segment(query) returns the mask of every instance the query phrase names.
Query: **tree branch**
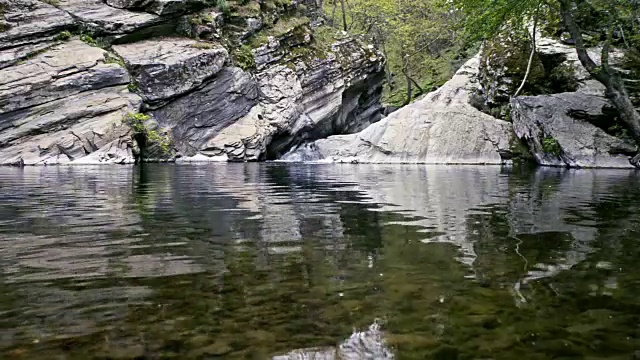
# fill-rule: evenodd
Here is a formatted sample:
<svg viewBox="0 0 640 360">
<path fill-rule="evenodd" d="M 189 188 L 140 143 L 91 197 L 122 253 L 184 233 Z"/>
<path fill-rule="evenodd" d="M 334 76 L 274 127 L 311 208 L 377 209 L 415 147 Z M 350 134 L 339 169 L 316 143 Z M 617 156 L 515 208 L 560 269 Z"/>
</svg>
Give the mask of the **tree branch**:
<svg viewBox="0 0 640 360">
<path fill-rule="evenodd" d="M 538 15 L 541 4 L 542 3 L 538 3 L 534 17 L 534 22 L 531 36 L 531 44 L 532 48 L 528 62 L 526 72 L 521 84 L 515 93 L 513 97 L 517 97 L 523 89 L 530 74 L 534 57 L 536 52 L 536 39 L 537 33 Z"/>
</svg>

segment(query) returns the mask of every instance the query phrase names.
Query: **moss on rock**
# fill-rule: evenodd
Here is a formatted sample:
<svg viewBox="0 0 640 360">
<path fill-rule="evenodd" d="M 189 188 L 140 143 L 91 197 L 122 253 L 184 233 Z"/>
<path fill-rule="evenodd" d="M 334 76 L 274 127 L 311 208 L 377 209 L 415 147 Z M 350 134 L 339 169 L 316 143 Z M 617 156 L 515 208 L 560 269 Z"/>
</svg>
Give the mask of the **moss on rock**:
<svg viewBox="0 0 640 360">
<path fill-rule="evenodd" d="M 482 63 L 480 75 L 480 80 L 487 103 L 492 107 L 500 106 L 507 103 L 520 85 L 526 72 L 531 51 L 531 42 L 525 31 L 508 31 L 498 36 L 485 47 L 482 52 Z M 522 94 L 534 93 L 537 86 L 545 81 L 545 68 L 539 56 L 535 55 L 532 63 L 531 70 Z"/>
</svg>

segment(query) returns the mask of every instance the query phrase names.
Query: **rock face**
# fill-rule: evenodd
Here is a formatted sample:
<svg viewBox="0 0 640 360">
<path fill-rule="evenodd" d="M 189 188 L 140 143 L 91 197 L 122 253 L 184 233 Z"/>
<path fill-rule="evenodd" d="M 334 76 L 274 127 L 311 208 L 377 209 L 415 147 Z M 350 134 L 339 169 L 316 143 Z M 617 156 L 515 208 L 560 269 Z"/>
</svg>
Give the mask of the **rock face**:
<svg viewBox="0 0 640 360">
<path fill-rule="evenodd" d="M 60 0 L 58 7 L 69 14 L 80 23 L 82 28 L 95 34 L 104 35 L 123 35 L 138 30 L 158 24 L 165 20 L 154 14 L 135 12 L 128 11 L 109 6 L 101 0 Z"/>
<path fill-rule="evenodd" d="M 122 57 L 135 81 L 136 87 L 147 103 L 154 104 L 163 100 L 167 100 L 191 91 L 220 71 L 228 59 L 228 52 L 221 46 L 209 43 L 204 43 L 189 39 L 179 38 L 165 38 L 138 42 L 130 44 L 113 46 L 115 53 Z"/>
<path fill-rule="evenodd" d="M 293 36 L 295 29 L 277 39 L 270 39 L 269 43 L 255 51 L 256 67 L 261 70 L 256 75 L 260 96 L 259 102 L 246 116 L 224 130 L 208 143 L 209 154 L 235 161 L 252 161 L 278 157 L 288 149 L 306 140 L 313 140 L 336 134 L 358 131 L 382 117 L 380 101 L 383 78 L 382 67 L 385 61 L 380 53 L 352 38 L 346 38 L 336 41 L 325 59 L 287 58 L 292 48 L 311 41 L 309 30 Z"/>
<path fill-rule="evenodd" d="M 219 72 L 207 85 L 197 91 L 187 94 L 152 112 L 153 116 L 161 126 L 170 130 L 173 139 L 180 152 L 185 156 L 190 157 L 198 154 L 215 156 L 220 154 L 210 154 L 209 140 L 218 135 L 222 129 L 232 125 L 250 111 L 253 106 L 257 104 L 258 94 L 256 83 L 250 75 L 238 68 L 228 67 Z"/>
<path fill-rule="evenodd" d="M 512 116 L 515 134 L 520 138 L 525 139 L 533 153 L 536 160 L 540 165 L 554 166 L 587 167 L 632 168 L 629 159 L 636 154 L 636 147 L 631 138 L 624 138 L 622 128 L 615 125 L 615 111 L 606 111 L 612 110 L 608 101 L 601 96 L 578 93 L 563 93 L 559 94 L 527 97 L 519 97 L 512 99 Z M 600 125 L 613 132 L 618 132 L 618 137 L 612 135 L 596 125 Z"/>
<path fill-rule="evenodd" d="M 277 157 L 299 143 L 332 135 L 358 131 L 380 119 L 384 56 L 364 40 L 326 29 L 314 30 L 311 25 L 316 8 L 315 1 L 283 3 L 260 6 L 257 2 L 229 1 L 226 11 L 209 8 L 200 0 L 59 0 L 54 7 L 37 0 L 0 1 L 0 164 L 128 163 L 137 159 L 145 161 L 171 161 L 177 158 L 207 160 L 254 161 Z M 313 31 L 325 31 L 316 38 Z"/>
<path fill-rule="evenodd" d="M 182 0 L 105 0 L 106 4 L 113 7 L 121 9 L 143 10 L 158 15 L 163 15 L 185 11 L 190 4 L 186 1 Z M 196 3 L 193 1 L 189 3 Z"/>
<path fill-rule="evenodd" d="M 56 44 L 55 36 L 62 31 L 73 28 L 74 23 L 72 17 L 68 14 L 52 6 L 36 0 L 2 0 L 0 4 L 0 37 L 0 69 L 9 66 L 34 54 L 44 50 Z"/>
<path fill-rule="evenodd" d="M 516 136 L 527 144 L 536 162 L 543 166 L 602 167 L 624 168 L 631 167 L 629 160 L 636 152 L 636 147 L 627 134 L 624 126 L 617 116 L 617 112 L 604 97 L 605 87 L 593 78 L 580 63 L 575 48 L 539 34 L 531 73 L 523 90 L 524 96 L 512 98 L 524 75 L 529 55 L 528 40 L 511 35 L 489 44 L 482 52 L 479 100 L 474 98 L 474 106 L 486 112 L 513 121 Z M 614 67 L 622 64 L 622 53 L 611 50 L 611 62 Z M 598 65 L 602 49 L 594 47 L 588 50 L 590 56 Z"/>
<path fill-rule="evenodd" d="M 242 161 L 255 161 L 278 157 L 292 146 L 296 145 L 307 139 L 318 139 L 332 134 L 358 131 L 381 118 L 380 98 L 382 89 L 384 59 L 380 53 L 356 39 L 344 36 L 334 42 L 323 58 L 296 56 L 294 48 L 302 46 L 313 46 L 310 27 L 305 24 L 293 27 L 278 37 L 269 38 L 268 43 L 253 51 L 257 71 L 253 77 L 242 76 L 238 73 L 221 73 L 213 79 L 213 83 L 154 112 L 154 116 L 162 126 L 172 128 L 173 135 L 187 159 L 195 156 L 199 159 Z M 229 75 L 234 75 L 236 87 L 216 85 L 226 83 Z M 205 97 L 209 99 L 209 104 L 202 104 Z"/>
<path fill-rule="evenodd" d="M 131 143 L 125 140 L 129 129 L 121 124 L 122 116 L 129 111 L 137 111 L 141 103 L 140 98 L 126 91 L 130 76 L 124 69 L 116 64 L 105 64 L 105 51 L 76 40 L 59 45 L 46 52 L 13 67 L 0 70 L 0 164 L 54 164 L 71 163 L 93 152 L 108 146 L 110 150 L 101 161 L 116 162 L 132 162 Z M 123 159 L 122 152 L 130 154 L 128 159 Z M 119 149 L 116 157 L 114 145 Z"/>
<path fill-rule="evenodd" d="M 286 155 L 283 159 L 291 161 L 320 160 L 339 162 L 457 164 L 503 164 L 501 153 L 508 153 L 512 136 L 512 128 L 510 123 L 496 119 L 477 110 L 468 103 L 469 98 L 477 86 L 479 55 L 465 64 L 450 81 L 436 91 L 429 94 L 424 98 L 393 113 L 386 118 L 357 134 L 334 136 L 304 145 Z"/>
</svg>

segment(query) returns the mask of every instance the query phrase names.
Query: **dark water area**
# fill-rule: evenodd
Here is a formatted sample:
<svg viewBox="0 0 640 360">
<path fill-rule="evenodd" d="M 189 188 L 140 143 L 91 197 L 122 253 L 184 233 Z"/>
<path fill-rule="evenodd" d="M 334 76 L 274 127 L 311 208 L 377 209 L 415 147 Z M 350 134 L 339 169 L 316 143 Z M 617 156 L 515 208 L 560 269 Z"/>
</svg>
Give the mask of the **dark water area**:
<svg viewBox="0 0 640 360">
<path fill-rule="evenodd" d="M 0 359 L 273 359 L 386 359 L 640 359 L 640 174 L 635 171 L 355 165 L 209 164 L 205 165 L 147 165 L 140 167 L 86 167 L 0 168 Z"/>
</svg>

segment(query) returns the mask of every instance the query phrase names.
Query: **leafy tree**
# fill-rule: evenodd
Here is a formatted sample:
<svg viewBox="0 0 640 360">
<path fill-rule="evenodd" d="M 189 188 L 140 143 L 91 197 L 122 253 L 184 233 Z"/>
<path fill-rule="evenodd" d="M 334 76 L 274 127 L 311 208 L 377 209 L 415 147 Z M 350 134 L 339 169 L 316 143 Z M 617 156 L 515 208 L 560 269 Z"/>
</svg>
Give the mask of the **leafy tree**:
<svg viewBox="0 0 640 360">
<path fill-rule="evenodd" d="M 612 46 L 617 42 L 621 41 L 629 54 L 637 53 L 640 22 L 640 3 L 636 0 L 453 0 L 454 9 L 463 13 L 465 35 L 471 39 L 489 39 L 506 26 L 525 26 L 538 18 L 540 6 L 545 8 L 546 21 L 552 22 L 562 20 L 574 43 L 579 60 L 592 77 L 602 83 L 606 89 L 605 95 L 619 111 L 621 118 L 628 128 L 636 141 L 640 146 L 640 115 L 632 102 L 620 72 L 611 65 L 610 54 Z M 596 32 L 602 40 L 599 64 L 590 56 L 581 23 L 596 27 Z M 587 14 L 603 20 L 594 21 L 590 24 L 581 20 Z M 635 166 L 640 167 L 640 154 L 631 160 Z"/>
<path fill-rule="evenodd" d="M 387 101 L 399 104 L 405 104 L 411 101 L 415 95 L 424 92 L 425 87 L 437 86 L 449 78 L 454 67 L 451 63 L 459 52 L 455 26 L 455 13 L 451 11 L 443 0 L 335 0 L 331 2 L 325 1 L 325 16 L 330 24 L 343 30 L 371 36 L 387 57 L 387 70 L 388 82 Z"/>
</svg>

